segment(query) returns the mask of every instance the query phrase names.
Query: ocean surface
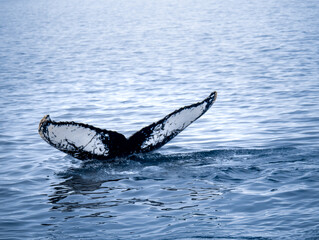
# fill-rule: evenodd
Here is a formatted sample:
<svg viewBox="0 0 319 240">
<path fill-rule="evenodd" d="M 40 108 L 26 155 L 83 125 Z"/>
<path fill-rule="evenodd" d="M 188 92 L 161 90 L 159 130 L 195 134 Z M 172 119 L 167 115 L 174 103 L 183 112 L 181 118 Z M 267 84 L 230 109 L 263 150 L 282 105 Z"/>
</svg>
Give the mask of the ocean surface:
<svg viewBox="0 0 319 240">
<path fill-rule="evenodd" d="M 145 239 L 193 239 L 305 239 L 310 240 L 319 239 L 319 0 L 261 0 L 257 1 L 229 0 L 196 1 L 184 0 L 67 0 L 0 0 L 0 239 Z M 84 162 L 68 156 L 45 143 L 38 134 L 38 123 L 46 113 L 55 121 L 76 121 L 119 132 L 128 137 L 135 132 L 181 107 L 200 101 L 213 91 L 218 91 L 218 99 L 210 110 L 170 142 L 155 152 L 104 162 L 95 160 Z"/>
</svg>

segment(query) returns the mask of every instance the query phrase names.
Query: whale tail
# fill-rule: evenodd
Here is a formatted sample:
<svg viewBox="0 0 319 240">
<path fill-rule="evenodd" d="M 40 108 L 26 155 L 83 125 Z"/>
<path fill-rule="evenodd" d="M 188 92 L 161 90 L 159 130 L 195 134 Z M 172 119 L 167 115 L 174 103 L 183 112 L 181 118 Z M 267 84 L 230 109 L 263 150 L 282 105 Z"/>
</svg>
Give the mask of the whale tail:
<svg viewBox="0 0 319 240">
<path fill-rule="evenodd" d="M 196 103 L 188 106 L 183 107 L 169 114 L 162 119 L 148 126 L 143 128 L 134 134 L 128 139 L 129 144 L 133 149 L 131 150 L 135 153 L 144 153 L 152 151 L 157 149 L 161 147 L 176 136 L 188 126 L 200 117 L 212 106 L 215 101 L 217 97 L 217 92 L 213 92 L 205 99 L 201 102 Z"/>
<path fill-rule="evenodd" d="M 144 153 L 156 150 L 161 147 L 177 135 L 193 122 L 204 114 L 213 104 L 217 97 L 217 92 L 212 92 L 207 98 L 200 102 L 187 106 L 181 108 L 169 114 L 162 119 L 143 128 L 127 139 L 122 134 L 112 131 L 98 128 L 87 124 L 72 122 L 58 122 L 52 121 L 48 115 L 44 116 L 40 122 L 38 131 L 41 137 L 48 143 L 59 150 L 79 159 L 100 159 L 104 160 L 117 157 L 130 155 L 136 153 Z"/>
<path fill-rule="evenodd" d="M 87 124 L 72 122 L 56 122 L 51 120 L 49 115 L 45 115 L 40 122 L 38 131 L 41 137 L 48 143 L 55 148 L 76 158 L 84 160 L 87 159 L 104 159 L 113 158 L 117 156 L 120 156 L 125 153 L 121 151 L 126 149 L 127 140 L 124 135 L 116 132 L 98 128 Z"/>
</svg>

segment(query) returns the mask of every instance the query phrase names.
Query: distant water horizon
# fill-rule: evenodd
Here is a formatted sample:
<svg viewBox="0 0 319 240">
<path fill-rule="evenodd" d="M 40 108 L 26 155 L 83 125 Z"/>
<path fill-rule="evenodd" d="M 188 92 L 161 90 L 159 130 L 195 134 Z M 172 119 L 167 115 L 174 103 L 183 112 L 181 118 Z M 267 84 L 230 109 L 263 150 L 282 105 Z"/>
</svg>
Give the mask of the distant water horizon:
<svg viewBox="0 0 319 240">
<path fill-rule="evenodd" d="M 313 0 L 299 1 L 167 1 L 140 0 L 126 1 L 61 1 L 15 1 L 1 0 L 0 5 L 0 197 L 0 239 L 231 239 L 304 239 L 313 240 L 319 238 L 319 145 L 319 3 Z M 178 108 L 200 101 L 214 91 L 218 91 L 218 98 L 210 110 L 170 142 L 157 151 L 148 154 L 119 158 L 109 162 L 95 161 L 82 162 L 54 149 L 41 139 L 37 131 L 39 120 L 48 113 L 53 120 L 81 122 L 122 133 L 127 137 Z"/>
</svg>

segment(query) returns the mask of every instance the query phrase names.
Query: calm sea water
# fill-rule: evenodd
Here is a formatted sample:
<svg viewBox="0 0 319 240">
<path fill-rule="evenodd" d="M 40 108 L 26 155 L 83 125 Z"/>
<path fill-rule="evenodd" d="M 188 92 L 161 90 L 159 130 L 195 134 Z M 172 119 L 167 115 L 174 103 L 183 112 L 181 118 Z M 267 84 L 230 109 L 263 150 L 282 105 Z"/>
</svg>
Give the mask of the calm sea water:
<svg viewBox="0 0 319 240">
<path fill-rule="evenodd" d="M 0 0 L 0 239 L 319 239 L 319 4 L 317 0 L 249 1 L 236 0 L 192 1 L 115 0 L 77 1 Z M 201 100 L 215 90 L 219 92 L 215 106 L 172 141 L 156 152 L 108 162 L 92 161 L 85 163 L 68 156 L 51 147 L 40 138 L 37 132 L 38 123 L 45 114 L 58 121 L 77 121 L 120 132 L 127 136 L 178 108 Z"/>
</svg>

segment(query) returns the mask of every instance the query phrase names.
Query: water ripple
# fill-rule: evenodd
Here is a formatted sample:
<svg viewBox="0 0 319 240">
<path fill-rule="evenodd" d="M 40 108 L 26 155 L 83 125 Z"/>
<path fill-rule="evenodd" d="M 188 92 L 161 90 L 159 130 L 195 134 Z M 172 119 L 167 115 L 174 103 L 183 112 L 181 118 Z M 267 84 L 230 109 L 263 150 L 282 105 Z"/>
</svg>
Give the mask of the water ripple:
<svg viewBox="0 0 319 240">
<path fill-rule="evenodd" d="M 319 50 L 318 5 L 316 1 L 199 1 L 125 1 L 50 1 L 46 2 L 1 0 L 0 5 L 0 211 L 0 238 L 7 239 L 260 239 L 318 239 L 318 177 L 319 109 L 318 56 Z M 47 113 L 58 121 L 77 121 L 120 132 L 128 137 L 135 132 L 180 107 L 199 101 L 215 90 L 219 93 L 214 107 L 173 140 L 155 153 L 118 159 L 112 162 L 91 161 L 83 163 L 52 148 L 40 139 L 37 132 L 38 121 Z"/>
</svg>

